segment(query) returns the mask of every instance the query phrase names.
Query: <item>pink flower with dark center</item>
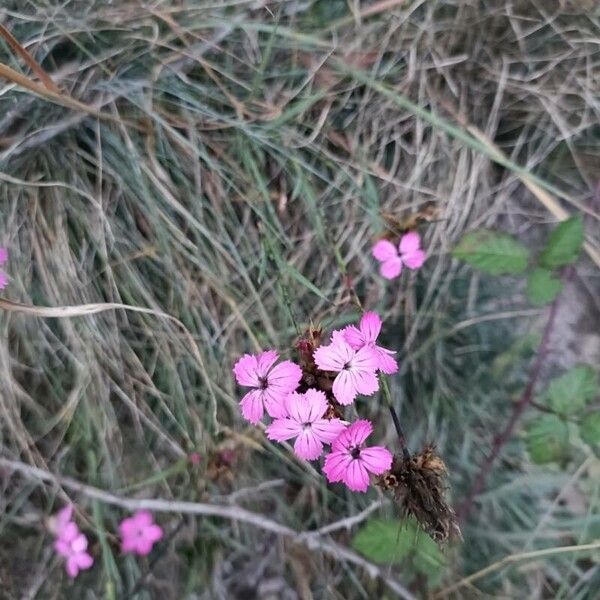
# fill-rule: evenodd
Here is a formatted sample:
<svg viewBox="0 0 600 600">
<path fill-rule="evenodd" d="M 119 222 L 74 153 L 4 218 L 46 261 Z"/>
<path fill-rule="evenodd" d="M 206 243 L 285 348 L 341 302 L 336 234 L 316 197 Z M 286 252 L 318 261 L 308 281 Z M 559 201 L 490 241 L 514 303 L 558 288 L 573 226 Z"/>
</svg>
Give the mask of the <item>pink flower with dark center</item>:
<svg viewBox="0 0 600 600">
<path fill-rule="evenodd" d="M 153 545 L 163 537 L 163 531 L 161 527 L 155 524 L 151 513 L 147 511 L 138 511 L 132 517 L 124 519 L 119 526 L 119 530 L 121 537 L 121 551 L 127 553 L 135 553 L 141 556 L 147 555 L 151 552 Z"/>
<path fill-rule="evenodd" d="M 2 270 L 0 270 L 0 289 L 3 289 L 8 283 L 8 277 L 6 273 Z M 6 248 L 0 247 L 0 265 L 4 264 L 8 259 L 8 253 Z"/>
<path fill-rule="evenodd" d="M 388 240 L 381 240 L 376 243 L 372 250 L 372 254 L 377 260 L 381 262 L 380 269 L 380 274 L 387 279 L 393 279 L 400 275 L 403 264 L 412 269 L 416 269 L 421 267 L 425 260 L 425 252 L 420 248 L 421 240 L 420 235 L 415 231 L 410 231 L 402 236 L 398 247 Z"/>
<path fill-rule="evenodd" d="M 395 352 L 375 344 L 382 327 L 382 322 L 379 316 L 373 312 L 367 312 L 362 317 L 358 328 L 354 326 L 348 326 L 343 331 L 345 340 L 353 349 L 358 350 L 364 347 L 369 347 L 373 349 L 377 355 L 379 363 L 378 367 L 380 371 L 386 374 L 392 374 L 398 372 L 398 365 L 393 356 Z"/>
<path fill-rule="evenodd" d="M 278 418 L 286 416 L 284 401 L 288 394 L 296 390 L 302 377 L 302 372 L 299 366 L 290 361 L 284 361 L 274 366 L 278 358 L 278 353 L 274 351 L 266 351 L 256 355 L 246 354 L 238 360 L 233 369 L 237 381 L 240 385 L 255 388 L 244 396 L 240 402 L 242 414 L 249 422 L 256 424 L 262 419 L 265 409 L 271 417 Z"/>
<path fill-rule="evenodd" d="M 266 432 L 269 439 L 281 442 L 295 437 L 294 451 L 300 457 L 307 460 L 314 460 L 322 454 L 324 443 L 330 444 L 345 428 L 346 424 L 338 418 L 328 419 L 323 418 L 329 407 L 325 395 L 321 390 L 309 389 L 303 394 L 294 392 L 288 395 L 285 402 L 287 417 L 275 419 L 271 425 L 267 427 Z"/>
<path fill-rule="evenodd" d="M 372 424 L 367 420 L 358 420 L 345 429 L 332 444 L 332 452 L 326 456 L 323 470 L 329 482 L 336 482 L 343 481 L 349 489 L 359 492 L 366 492 L 369 485 L 369 472 L 379 475 L 390 469 L 393 458 L 391 453 L 384 447 L 377 447 L 364 448 L 365 439 L 372 433 Z"/>
<path fill-rule="evenodd" d="M 76 524 L 69 521 L 64 527 L 61 533 L 55 542 L 54 547 L 58 554 L 62 556 L 66 559 L 65 567 L 68 575 L 73 578 L 77 576 L 80 570 L 84 570 L 88 569 L 92 566 L 94 561 L 91 555 L 87 553 L 88 540 L 85 535 L 80 532 Z"/>
<path fill-rule="evenodd" d="M 376 374 L 379 364 L 379 358 L 373 348 L 366 346 L 358 350 L 353 349 L 340 335 L 335 335 L 331 344 L 319 347 L 314 353 L 314 360 L 319 369 L 338 373 L 333 382 L 333 392 L 336 399 L 340 404 L 345 405 L 351 404 L 358 394 L 370 395 L 379 390 L 379 384 Z"/>
</svg>

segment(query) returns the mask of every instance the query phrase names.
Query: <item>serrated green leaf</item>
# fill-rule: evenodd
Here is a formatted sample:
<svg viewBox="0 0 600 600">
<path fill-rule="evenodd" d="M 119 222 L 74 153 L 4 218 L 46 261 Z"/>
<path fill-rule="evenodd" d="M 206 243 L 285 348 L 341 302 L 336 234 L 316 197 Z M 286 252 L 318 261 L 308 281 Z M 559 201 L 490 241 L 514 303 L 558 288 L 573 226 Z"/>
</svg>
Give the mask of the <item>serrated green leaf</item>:
<svg viewBox="0 0 600 600">
<path fill-rule="evenodd" d="M 590 415 L 588 415 L 580 426 L 580 434 L 582 439 L 588 444 L 592 446 L 596 445 L 600 446 L 600 411 L 596 411 Z"/>
<path fill-rule="evenodd" d="M 599 391 L 598 378 L 594 370 L 589 365 L 579 365 L 571 369 L 566 373 L 559 377 L 551 381 L 546 393 L 547 401 L 550 407 L 555 411 L 564 415 L 573 414 L 583 409 L 592 400 L 598 395 Z"/>
<path fill-rule="evenodd" d="M 526 293 L 530 302 L 535 305 L 542 305 L 553 301 L 561 290 L 563 286 L 562 282 L 554 277 L 550 270 L 541 268 L 537 268 L 529 275 L 527 285 Z"/>
<path fill-rule="evenodd" d="M 527 428 L 527 434 L 526 443 L 528 452 L 531 459 L 534 463 L 541 464 L 552 462 L 560 460 L 568 454 L 569 446 L 569 436 L 567 424 L 561 419 L 554 415 L 543 415 L 530 422 Z"/>
<path fill-rule="evenodd" d="M 418 527 L 414 520 L 410 519 L 405 521 L 377 519 L 370 519 L 356 534 L 352 542 L 353 548 L 366 557 L 374 562 L 388 564 L 396 564 L 406 561 L 410 562 L 417 570 L 426 575 L 435 575 L 446 560 L 437 545 L 429 536 Z"/>
<path fill-rule="evenodd" d="M 577 259 L 580 253 L 584 239 L 583 221 L 581 215 L 577 215 L 558 224 L 549 235 L 545 246 L 540 256 L 539 261 L 540 265 L 552 268 L 574 263 Z"/>
<path fill-rule="evenodd" d="M 453 256 L 481 270 L 493 275 L 523 272 L 527 266 L 529 254 L 528 249 L 510 235 L 486 230 L 476 230 L 465 235 L 452 252 Z"/>
</svg>

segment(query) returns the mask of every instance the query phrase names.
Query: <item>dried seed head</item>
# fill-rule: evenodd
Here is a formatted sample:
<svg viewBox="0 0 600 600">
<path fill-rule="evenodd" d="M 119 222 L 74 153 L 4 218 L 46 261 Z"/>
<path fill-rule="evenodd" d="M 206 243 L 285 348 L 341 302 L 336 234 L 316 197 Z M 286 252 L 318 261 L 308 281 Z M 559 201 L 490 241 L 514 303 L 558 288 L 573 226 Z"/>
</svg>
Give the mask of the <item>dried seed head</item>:
<svg viewBox="0 0 600 600">
<path fill-rule="evenodd" d="M 444 479 L 447 473 L 446 467 L 442 459 L 436 454 L 434 446 L 428 445 L 420 452 L 407 459 L 400 455 L 395 456 L 391 470 L 381 477 L 379 485 L 385 489 L 392 489 L 399 504 L 403 516 L 414 516 L 424 531 L 438 543 L 443 543 L 454 538 L 463 539 L 453 509 L 445 502 L 446 485 Z"/>
</svg>

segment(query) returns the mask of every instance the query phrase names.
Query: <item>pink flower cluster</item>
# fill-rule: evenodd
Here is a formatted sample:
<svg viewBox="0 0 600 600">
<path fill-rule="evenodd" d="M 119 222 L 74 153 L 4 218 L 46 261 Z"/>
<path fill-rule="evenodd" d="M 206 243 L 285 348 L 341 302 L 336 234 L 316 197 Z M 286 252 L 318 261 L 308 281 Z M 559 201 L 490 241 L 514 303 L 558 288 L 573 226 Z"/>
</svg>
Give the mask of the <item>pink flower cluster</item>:
<svg viewBox="0 0 600 600">
<path fill-rule="evenodd" d="M 4 271 L 0 269 L 0 289 L 3 289 L 8 283 L 8 276 Z M 8 253 L 6 248 L 0 247 L 0 266 L 4 264 L 8 259 Z"/>
<path fill-rule="evenodd" d="M 60 511 L 54 519 L 52 528 L 55 536 L 54 548 L 59 555 L 65 558 L 65 568 L 67 573 L 71 578 L 75 578 L 78 574 L 80 570 L 87 570 L 92 566 L 94 561 L 91 555 L 87 551 L 88 541 L 85 535 L 81 533 L 76 523 L 72 520 L 73 514 L 73 505 L 68 505 Z"/>
<path fill-rule="evenodd" d="M 404 265 L 410 269 L 417 269 L 421 267 L 425 260 L 425 253 L 421 248 L 421 239 L 419 233 L 415 231 L 409 231 L 402 236 L 397 246 L 388 240 L 384 239 L 378 241 L 374 246 L 372 250 L 373 257 L 381 263 L 380 268 L 380 274 L 387 279 L 393 279 L 399 276 Z"/>
<path fill-rule="evenodd" d="M 95 559 L 87 552 L 88 540 L 72 519 L 73 515 L 73 506 L 69 505 L 59 511 L 51 522 L 50 527 L 55 537 L 54 547 L 57 553 L 66 559 L 65 566 L 67 573 L 71 578 L 75 578 L 81 570 L 88 570 L 93 564 Z M 121 550 L 125 553 L 134 553 L 144 557 L 150 553 L 154 544 L 163 537 L 163 529 L 154 523 L 151 513 L 144 511 L 138 511 L 131 517 L 124 519 L 119 526 L 119 531 L 121 538 Z"/>
<path fill-rule="evenodd" d="M 391 468 L 392 454 L 383 447 L 364 448 L 364 444 L 372 429 L 371 422 L 363 420 L 350 424 L 336 415 L 336 410 L 353 403 L 358 395 L 371 395 L 379 390 L 378 371 L 390 375 L 399 369 L 393 352 L 376 344 L 382 325 L 380 317 L 371 311 L 363 315 L 358 327 L 352 326 L 332 332 L 330 344 L 311 349 L 309 362 L 315 369 L 303 368 L 288 359 L 277 364 L 279 354 L 271 350 L 254 355 L 245 355 L 236 362 L 233 371 L 238 384 L 251 388 L 240 401 L 242 416 L 255 425 L 263 418 L 265 410 L 274 421 L 265 429 L 269 439 L 281 442 L 294 439 L 294 453 L 305 460 L 317 460 L 323 453 L 325 445 L 331 445 L 331 452 L 325 459 L 324 472 L 330 482 L 343 481 L 351 490 L 365 492 L 369 484 L 369 473 L 380 474 Z M 302 349 L 312 348 L 310 343 L 303 339 Z"/>
</svg>

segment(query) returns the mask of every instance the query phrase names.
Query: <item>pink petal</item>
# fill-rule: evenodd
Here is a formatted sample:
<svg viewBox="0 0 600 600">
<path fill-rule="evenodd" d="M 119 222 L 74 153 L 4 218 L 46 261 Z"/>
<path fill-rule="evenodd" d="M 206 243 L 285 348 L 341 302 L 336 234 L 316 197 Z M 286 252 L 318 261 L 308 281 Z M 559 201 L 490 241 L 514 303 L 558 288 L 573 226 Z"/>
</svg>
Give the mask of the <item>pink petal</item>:
<svg viewBox="0 0 600 600">
<path fill-rule="evenodd" d="M 386 240 L 381 240 L 376 242 L 372 250 L 372 255 L 378 260 L 384 262 L 394 258 L 398 258 L 398 252 L 395 246 L 390 241 Z"/>
<path fill-rule="evenodd" d="M 243 417 L 251 423 L 256 425 L 262 418 L 264 413 L 263 400 L 263 390 L 253 390 L 245 395 L 240 402 L 241 410 Z"/>
<path fill-rule="evenodd" d="M 343 432 L 346 427 L 346 423 L 337 418 L 332 419 L 319 419 L 313 422 L 311 429 L 316 437 L 323 443 L 332 443 Z"/>
<path fill-rule="evenodd" d="M 141 510 L 136 512 L 133 516 L 134 521 L 138 529 L 143 529 L 147 527 L 153 523 L 153 516 L 149 511 L 145 510 Z"/>
<path fill-rule="evenodd" d="M 130 517 L 131 518 L 126 518 L 122 520 L 118 527 L 120 533 L 122 537 L 128 537 L 134 535 L 137 530 L 137 525 L 134 518 Z"/>
<path fill-rule="evenodd" d="M 279 418 L 281 419 L 276 419 L 266 428 L 266 432 L 268 439 L 282 442 L 297 436 L 302 432 L 302 425 L 298 422 L 289 418 Z"/>
<path fill-rule="evenodd" d="M 379 358 L 376 351 L 372 345 L 369 345 L 362 348 L 356 352 L 350 363 L 351 371 L 370 371 L 374 374 L 378 368 Z"/>
<path fill-rule="evenodd" d="M 61 536 L 64 530 L 67 525 L 71 521 L 73 513 L 73 505 L 67 505 L 62 509 L 58 512 L 54 519 L 54 527 L 53 527 L 55 535 Z"/>
<path fill-rule="evenodd" d="M 2 247 L 0 247 L 0 265 L 4 264 L 8 259 L 8 252 L 6 248 Z"/>
<path fill-rule="evenodd" d="M 415 231 L 410 231 L 403 235 L 400 241 L 399 248 L 400 253 L 404 259 L 404 254 L 410 254 L 420 249 L 421 245 L 421 239 L 419 233 Z"/>
<path fill-rule="evenodd" d="M 78 575 L 79 571 L 79 565 L 78 567 L 76 556 L 72 556 L 67 559 L 65 566 L 66 571 L 70 578 L 74 578 Z"/>
<path fill-rule="evenodd" d="M 366 492 L 369 485 L 369 477 L 366 469 L 360 460 L 352 460 L 345 473 L 343 481 L 351 491 Z"/>
<path fill-rule="evenodd" d="M 8 285 L 8 276 L 4 272 L 0 270 L 0 290 Z"/>
<path fill-rule="evenodd" d="M 307 460 L 314 460 L 320 456 L 323 450 L 323 446 L 322 444 L 313 433 L 309 427 L 299 435 L 294 445 L 294 452 L 300 457 Z"/>
<path fill-rule="evenodd" d="M 371 447 L 369 448 L 365 448 L 361 450 L 359 459 L 363 464 L 367 470 L 375 474 L 381 474 L 386 471 L 389 470 L 392 464 L 393 456 L 385 447 Z"/>
<path fill-rule="evenodd" d="M 332 450 L 335 452 L 340 452 L 344 453 L 349 454 L 352 444 L 351 435 L 351 425 L 343 431 L 340 434 L 337 438 L 333 440 L 332 445 Z"/>
<path fill-rule="evenodd" d="M 363 333 L 357 327 L 353 326 L 347 326 L 343 331 L 344 339 L 354 350 L 358 350 L 364 346 L 366 342 Z"/>
<path fill-rule="evenodd" d="M 337 344 L 341 343 L 346 342 L 345 337 L 345 329 L 341 330 L 333 330 L 330 337 L 332 345 L 333 344 Z"/>
<path fill-rule="evenodd" d="M 134 552 L 141 556 L 147 556 L 151 551 L 153 546 L 153 542 L 149 540 L 142 539 L 138 539 L 134 549 Z"/>
<path fill-rule="evenodd" d="M 426 256 L 424 250 L 419 250 L 403 255 L 402 260 L 407 267 L 411 269 L 415 269 L 419 268 L 424 264 Z"/>
<path fill-rule="evenodd" d="M 267 413 L 274 418 L 283 418 L 287 416 L 287 410 L 285 406 L 286 399 L 290 392 L 284 392 L 270 388 L 263 390 L 259 390 L 262 394 L 262 400 Z"/>
<path fill-rule="evenodd" d="M 351 373 L 354 383 L 354 387 L 359 394 L 368 396 L 371 395 L 379 390 L 379 381 L 375 373 L 370 371 L 356 371 L 352 368 Z"/>
<path fill-rule="evenodd" d="M 377 351 L 378 359 L 378 368 L 385 374 L 389 375 L 398 372 L 398 364 L 394 356 L 395 352 L 389 350 L 382 347 L 376 346 L 375 349 Z"/>
<path fill-rule="evenodd" d="M 60 533 L 59 531 L 59 539 L 68 544 L 71 544 L 80 534 L 79 530 L 77 526 L 74 522 L 68 522 L 64 527 Z"/>
<path fill-rule="evenodd" d="M 357 392 L 354 379 L 350 371 L 345 370 L 339 372 L 333 383 L 332 390 L 335 397 L 338 402 L 343 405 L 348 405 L 352 403 L 357 396 Z"/>
<path fill-rule="evenodd" d="M 267 382 L 268 388 L 278 393 L 287 394 L 297 389 L 302 377 L 302 370 L 297 364 L 286 360 L 275 366 L 269 373 L 267 377 Z"/>
<path fill-rule="evenodd" d="M 80 533 L 71 543 L 71 548 L 72 552 L 76 553 L 80 553 L 86 550 L 88 545 L 88 541 L 85 535 Z"/>
<path fill-rule="evenodd" d="M 359 446 L 364 443 L 368 436 L 372 433 L 373 429 L 371 422 L 367 420 L 357 420 L 348 427 L 346 431 L 352 446 Z"/>
<path fill-rule="evenodd" d="M 271 368 L 278 358 L 278 353 L 272 350 L 268 350 L 261 353 L 257 355 L 257 376 L 260 378 L 265 378 Z"/>
<path fill-rule="evenodd" d="M 137 538 L 135 535 L 130 537 L 126 537 L 122 539 L 121 548 L 121 552 L 126 553 L 135 552 L 137 547 Z"/>
<path fill-rule="evenodd" d="M 328 407 L 328 403 L 324 392 L 311 388 L 306 391 L 304 395 L 306 400 L 306 406 L 308 406 L 308 412 L 306 416 L 305 422 L 314 422 L 322 417 L 326 412 Z"/>
<path fill-rule="evenodd" d="M 336 372 L 341 370 L 351 360 L 354 355 L 353 348 L 339 338 L 337 338 L 335 343 L 325 346 L 321 346 L 315 350 L 313 357 L 318 368 L 324 371 L 331 371 Z"/>
<path fill-rule="evenodd" d="M 258 367 L 258 362 L 256 357 L 245 353 L 234 365 L 233 370 L 237 383 L 243 386 L 255 387 L 259 387 L 260 384 L 257 373 Z"/>
<path fill-rule="evenodd" d="M 153 524 L 145 528 L 143 535 L 145 539 L 150 541 L 150 542 L 154 543 L 162 539 L 163 535 L 163 531 L 161 527 L 155 524 Z"/>
<path fill-rule="evenodd" d="M 387 279 L 393 279 L 400 275 L 402 268 L 402 260 L 398 257 L 396 258 L 390 259 L 382 263 L 379 270 L 381 276 Z"/>
<path fill-rule="evenodd" d="M 92 556 L 86 552 L 75 554 L 72 558 L 77 565 L 79 570 L 85 570 L 90 568 L 94 564 L 94 560 Z"/>
<path fill-rule="evenodd" d="M 329 482 L 335 482 L 342 481 L 345 475 L 347 469 L 352 459 L 350 455 L 344 452 L 336 452 L 334 451 L 327 455 L 322 469 L 326 476 Z"/>
<path fill-rule="evenodd" d="M 381 330 L 382 324 L 381 318 L 375 312 L 366 312 L 362 317 L 360 323 L 360 331 L 362 332 L 365 342 L 375 342 Z"/>
<path fill-rule="evenodd" d="M 62 556 L 69 556 L 71 553 L 70 544 L 61 539 L 57 539 L 54 543 L 54 548 L 57 553 Z"/>
</svg>

